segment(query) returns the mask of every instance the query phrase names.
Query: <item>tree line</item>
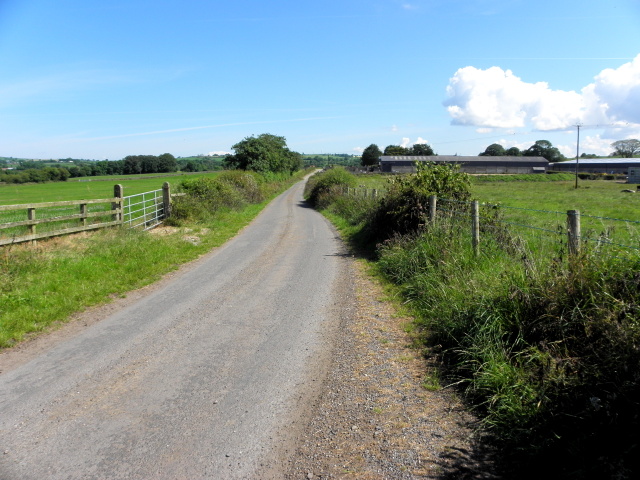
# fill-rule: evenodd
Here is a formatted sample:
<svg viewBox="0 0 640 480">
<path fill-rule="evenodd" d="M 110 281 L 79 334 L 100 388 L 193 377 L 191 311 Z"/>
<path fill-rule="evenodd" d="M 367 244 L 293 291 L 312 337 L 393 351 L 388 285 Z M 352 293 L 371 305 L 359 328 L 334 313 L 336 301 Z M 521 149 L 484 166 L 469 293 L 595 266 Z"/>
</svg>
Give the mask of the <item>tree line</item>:
<svg viewBox="0 0 640 480">
<path fill-rule="evenodd" d="M 521 150 L 517 147 L 504 148 L 501 144 L 495 143 L 488 146 L 479 156 L 519 156 L 542 157 L 551 162 L 560 162 L 568 160 L 549 140 L 538 140 L 527 149 Z M 364 149 L 361 159 L 361 166 L 373 166 L 378 164 L 381 156 L 432 156 L 437 155 L 428 144 L 416 144 L 409 148 L 397 145 L 389 145 L 382 152 L 376 144 L 372 144 Z M 640 153 L 640 140 L 634 139 L 617 140 L 610 145 L 614 150 L 610 156 L 628 158 L 632 158 Z M 596 155 L 583 153 L 580 158 L 597 158 Z"/>
<path fill-rule="evenodd" d="M 91 176 L 129 175 L 159 173 L 169 173 L 178 171 L 191 172 L 218 170 L 224 168 L 231 169 L 250 170 L 263 174 L 272 173 L 289 175 L 303 168 L 303 158 L 301 154 L 290 150 L 287 146 L 285 137 L 269 134 L 262 134 L 256 137 L 247 137 L 233 146 L 234 154 L 224 157 L 214 158 L 198 156 L 177 159 L 170 153 L 159 155 L 130 155 L 121 160 L 113 161 L 98 161 L 62 159 L 61 162 L 74 162 L 69 166 L 53 166 L 51 162 L 28 160 L 17 160 L 11 163 L 16 168 L 0 172 L 0 182 L 11 183 L 38 183 L 50 181 L 65 181 L 69 178 Z M 9 165 L 9 161 L 3 158 L 3 165 Z"/>
</svg>

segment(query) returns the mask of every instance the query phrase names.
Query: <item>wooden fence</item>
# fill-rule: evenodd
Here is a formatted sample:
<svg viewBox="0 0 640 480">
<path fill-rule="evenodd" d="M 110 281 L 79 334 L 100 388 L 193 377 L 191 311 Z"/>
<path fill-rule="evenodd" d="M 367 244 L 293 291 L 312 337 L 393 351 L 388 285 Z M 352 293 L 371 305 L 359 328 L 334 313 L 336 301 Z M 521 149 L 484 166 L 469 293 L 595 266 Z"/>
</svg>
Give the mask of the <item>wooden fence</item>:
<svg viewBox="0 0 640 480">
<path fill-rule="evenodd" d="M 125 218 L 130 215 L 129 210 L 130 199 L 137 196 L 124 197 L 122 185 L 114 185 L 114 196 L 110 198 L 53 202 L 0 206 L 0 246 L 9 244 L 33 241 L 49 237 L 64 235 L 132 223 Z M 162 202 L 157 209 L 153 209 L 154 221 L 154 226 L 169 216 L 171 198 L 169 182 L 165 182 L 160 196 L 151 200 L 152 203 Z M 142 208 L 148 208 L 143 196 Z"/>
</svg>

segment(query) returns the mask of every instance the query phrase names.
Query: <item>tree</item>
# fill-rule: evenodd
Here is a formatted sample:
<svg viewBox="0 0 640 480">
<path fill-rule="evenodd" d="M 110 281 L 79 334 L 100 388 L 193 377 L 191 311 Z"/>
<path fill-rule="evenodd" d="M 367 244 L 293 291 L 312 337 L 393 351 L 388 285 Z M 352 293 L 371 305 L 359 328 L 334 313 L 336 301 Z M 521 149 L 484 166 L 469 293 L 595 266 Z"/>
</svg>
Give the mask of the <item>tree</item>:
<svg viewBox="0 0 640 480">
<path fill-rule="evenodd" d="M 435 154 L 432 148 L 427 144 L 414 144 L 409 151 L 408 155 L 421 156 L 434 156 Z"/>
<path fill-rule="evenodd" d="M 288 149 L 286 145 L 286 141 L 284 137 L 270 134 L 262 134 L 257 137 L 247 137 L 231 147 L 236 153 L 225 158 L 224 162 L 227 167 L 231 168 L 256 171 L 262 173 L 272 172 L 275 173 L 292 173 L 302 168 L 303 161 L 301 155 Z"/>
<path fill-rule="evenodd" d="M 409 150 L 404 147 L 397 145 L 390 145 L 385 148 L 384 153 L 385 156 L 404 156 L 409 155 Z"/>
<path fill-rule="evenodd" d="M 510 156 L 522 156 L 522 153 L 519 148 L 515 147 L 511 147 L 505 151 L 505 155 Z"/>
<path fill-rule="evenodd" d="M 382 152 L 376 144 L 372 144 L 367 147 L 364 150 L 361 157 L 361 166 L 370 166 L 377 165 Z"/>
<path fill-rule="evenodd" d="M 636 154 L 640 153 L 640 140 L 634 139 L 628 139 L 624 140 L 618 140 L 610 145 L 615 149 L 614 156 L 620 156 L 626 158 L 631 158 Z"/>
<path fill-rule="evenodd" d="M 499 144 L 495 143 L 488 146 L 483 153 L 480 154 L 480 156 L 505 156 L 506 152 L 503 146 Z"/>
<path fill-rule="evenodd" d="M 158 157 L 158 172 L 173 172 L 177 171 L 178 166 L 177 165 L 177 160 L 172 154 L 168 153 L 164 153 Z"/>
<path fill-rule="evenodd" d="M 560 152 L 557 148 L 553 147 L 551 143 L 547 140 L 537 140 L 535 144 L 530 147 L 523 152 L 524 157 L 525 156 L 543 157 L 551 162 L 557 162 L 566 160 L 564 156 Z"/>
</svg>

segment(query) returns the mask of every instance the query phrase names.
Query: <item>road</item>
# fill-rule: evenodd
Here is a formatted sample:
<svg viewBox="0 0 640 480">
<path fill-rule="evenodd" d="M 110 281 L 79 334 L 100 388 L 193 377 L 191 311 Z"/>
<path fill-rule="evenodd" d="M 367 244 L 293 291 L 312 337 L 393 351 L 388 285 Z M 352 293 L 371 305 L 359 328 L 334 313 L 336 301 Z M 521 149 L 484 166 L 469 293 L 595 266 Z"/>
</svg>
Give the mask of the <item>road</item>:
<svg viewBox="0 0 640 480">
<path fill-rule="evenodd" d="M 61 342 L 29 361 L 0 375 L 0 479 L 187 479 L 280 478 L 293 443 L 306 422 L 306 413 L 319 392 L 339 323 L 350 308 L 343 270 L 346 266 L 341 244 L 326 220 L 302 202 L 302 182 L 275 199 L 241 234 L 162 287 Z"/>
</svg>

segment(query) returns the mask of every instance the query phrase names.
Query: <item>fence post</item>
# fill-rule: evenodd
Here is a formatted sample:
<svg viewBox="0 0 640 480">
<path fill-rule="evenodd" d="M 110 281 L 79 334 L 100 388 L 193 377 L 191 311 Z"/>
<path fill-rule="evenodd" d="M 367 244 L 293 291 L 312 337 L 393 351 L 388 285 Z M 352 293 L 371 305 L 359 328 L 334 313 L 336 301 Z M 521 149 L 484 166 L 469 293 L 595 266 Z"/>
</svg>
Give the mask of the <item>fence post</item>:
<svg viewBox="0 0 640 480">
<path fill-rule="evenodd" d="M 124 198 L 123 191 L 123 186 L 120 184 L 116 184 L 114 187 L 114 198 L 120 199 L 112 204 L 112 210 L 117 210 L 119 207 L 119 213 L 114 213 L 114 221 L 119 221 L 117 222 L 123 223 L 123 213 L 124 207 L 123 196 Z"/>
<path fill-rule="evenodd" d="M 80 208 L 81 222 L 82 226 L 86 226 L 87 222 L 87 204 L 80 204 Z"/>
<path fill-rule="evenodd" d="M 28 220 L 32 221 L 36 219 L 36 209 L 34 208 L 28 208 L 27 212 L 28 216 Z M 31 235 L 35 235 L 36 231 L 36 226 L 35 224 L 31 224 L 28 228 L 30 236 Z M 32 240 L 32 243 L 35 243 L 35 240 Z"/>
<path fill-rule="evenodd" d="M 472 202 L 472 243 L 475 255 L 477 256 L 479 253 L 479 203 L 477 200 Z"/>
<path fill-rule="evenodd" d="M 163 187 L 163 215 L 165 219 L 170 217 L 171 211 L 171 203 L 170 186 L 169 182 L 164 182 Z"/>
<path fill-rule="evenodd" d="M 570 255 L 575 256 L 579 254 L 580 246 L 581 227 L 580 222 L 580 214 L 579 210 L 568 210 L 567 213 L 568 237 L 568 247 Z"/>
<path fill-rule="evenodd" d="M 433 223 L 435 219 L 436 215 L 437 201 L 437 196 L 433 195 L 432 194 L 429 198 L 428 219 L 430 223 Z"/>
</svg>

